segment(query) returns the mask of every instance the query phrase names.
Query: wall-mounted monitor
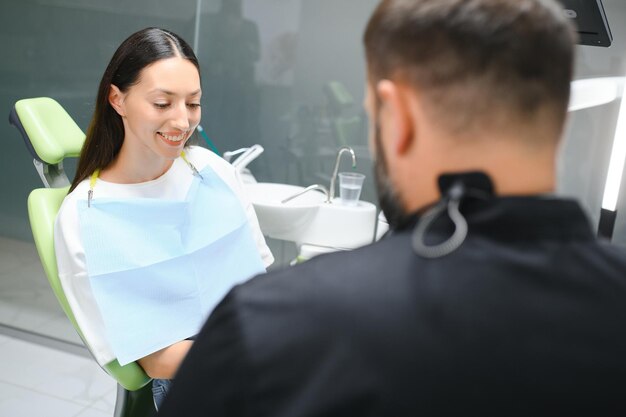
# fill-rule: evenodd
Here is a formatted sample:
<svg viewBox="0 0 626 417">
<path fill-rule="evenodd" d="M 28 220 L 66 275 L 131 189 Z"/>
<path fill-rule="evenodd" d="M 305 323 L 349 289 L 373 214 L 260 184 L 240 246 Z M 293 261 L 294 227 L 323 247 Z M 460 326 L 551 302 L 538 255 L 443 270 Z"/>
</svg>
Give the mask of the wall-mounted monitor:
<svg viewBox="0 0 626 417">
<path fill-rule="evenodd" d="M 574 21 L 578 31 L 580 44 L 585 45 L 608 47 L 611 45 L 613 39 L 603 5 L 601 0 L 559 0 L 563 5 L 565 9 L 565 15 Z"/>
</svg>

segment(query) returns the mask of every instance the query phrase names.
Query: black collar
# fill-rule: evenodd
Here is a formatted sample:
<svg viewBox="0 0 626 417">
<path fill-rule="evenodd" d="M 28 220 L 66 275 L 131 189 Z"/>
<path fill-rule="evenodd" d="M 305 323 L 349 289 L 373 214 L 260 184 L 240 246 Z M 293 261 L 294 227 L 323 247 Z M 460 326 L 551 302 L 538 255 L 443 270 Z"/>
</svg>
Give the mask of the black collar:
<svg viewBox="0 0 626 417">
<path fill-rule="evenodd" d="M 573 200 L 541 195 L 501 197 L 495 195 L 491 180 L 486 174 L 479 172 L 442 175 L 438 180 L 442 200 L 450 198 L 451 193 L 462 193 L 460 211 L 467 221 L 470 234 L 487 235 L 491 238 L 506 241 L 533 239 L 584 240 L 596 238 L 587 217 L 578 203 Z M 436 236 L 449 236 L 454 229 L 453 225 L 447 216 L 443 215 L 433 224 L 428 233 Z M 413 229 L 421 216 L 430 206 L 410 215 L 395 229 L 399 232 Z"/>
</svg>

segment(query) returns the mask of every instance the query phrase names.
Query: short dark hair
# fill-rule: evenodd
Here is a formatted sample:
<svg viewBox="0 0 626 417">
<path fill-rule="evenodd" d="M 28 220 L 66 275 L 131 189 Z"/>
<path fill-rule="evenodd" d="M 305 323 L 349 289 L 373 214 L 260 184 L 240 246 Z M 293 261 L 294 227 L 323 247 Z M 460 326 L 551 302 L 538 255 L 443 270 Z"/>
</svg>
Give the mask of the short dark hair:
<svg viewBox="0 0 626 417">
<path fill-rule="evenodd" d="M 376 9 L 367 26 L 364 37 L 370 84 L 383 79 L 400 80 L 426 94 L 429 110 L 445 128 L 455 132 L 492 123 L 528 122 L 541 115 L 546 115 L 555 128 L 561 131 L 565 120 L 573 70 L 575 32 L 560 6 L 552 0 L 383 0 Z"/>
<path fill-rule="evenodd" d="M 139 77 L 142 70 L 157 61 L 178 56 L 189 61 L 200 71 L 198 60 L 190 46 L 179 35 L 164 29 L 149 27 L 134 33 L 121 43 L 115 52 L 108 65 L 99 84 L 94 113 L 87 130 L 85 142 L 82 149 L 74 179 L 70 188 L 70 192 L 83 180 L 89 177 L 95 170 L 104 168 L 110 164 L 120 151 L 124 138 L 124 128 L 122 119 L 109 103 L 109 94 L 112 84 L 124 92 L 139 81 Z"/>
</svg>

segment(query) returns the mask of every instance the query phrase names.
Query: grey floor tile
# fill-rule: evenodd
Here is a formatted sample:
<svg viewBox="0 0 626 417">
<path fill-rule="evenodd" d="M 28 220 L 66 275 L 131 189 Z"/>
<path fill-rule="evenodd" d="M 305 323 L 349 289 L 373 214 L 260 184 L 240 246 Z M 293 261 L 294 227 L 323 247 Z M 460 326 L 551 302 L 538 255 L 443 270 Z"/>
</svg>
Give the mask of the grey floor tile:
<svg viewBox="0 0 626 417">
<path fill-rule="evenodd" d="M 26 242 L 0 237 L 0 324 L 17 328 L 75 343 L 80 343 L 80 340 L 73 329 L 69 321 L 65 316 L 46 278 L 40 263 L 34 244 L 30 242 Z"/>
<path fill-rule="evenodd" d="M 39 393 L 17 386 L 4 382 L 0 382 L 0 416 L 15 417 L 40 417 L 44 416 L 63 417 L 65 416 L 70 417 L 75 416 L 83 410 L 84 406 L 69 401 Z"/>
<path fill-rule="evenodd" d="M 102 370 L 93 359 L 81 357 L 20 340 L 13 340 L 0 345 L 0 350 L 3 360 L 0 364 L 0 381 L 12 384 L 37 393 L 66 400 L 85 407 L 92 406 L 97 402 L 101 404 L 100 400 L 116 386 L 115 381 Z"/>
</svg>

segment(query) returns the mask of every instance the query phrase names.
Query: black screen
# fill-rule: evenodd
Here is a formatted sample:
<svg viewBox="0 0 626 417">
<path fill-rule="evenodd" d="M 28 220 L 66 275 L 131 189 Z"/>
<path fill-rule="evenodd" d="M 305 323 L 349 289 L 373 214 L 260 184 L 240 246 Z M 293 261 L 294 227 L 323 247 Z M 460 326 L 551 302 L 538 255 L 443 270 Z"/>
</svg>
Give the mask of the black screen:
<svg viewBox="0 0 626 417">
<path fill-rule="evenodd" d="M 608 47 L 612 44 L 612 36 L 603 6 L 601 0 L 559 0 L 564 6 L 566 16 L 574 21 L 578 30 L 579 36 L 579 44 L 586 45 Z"/>
</svg>

